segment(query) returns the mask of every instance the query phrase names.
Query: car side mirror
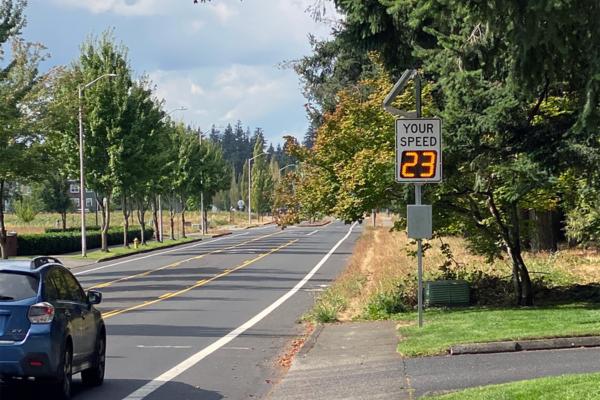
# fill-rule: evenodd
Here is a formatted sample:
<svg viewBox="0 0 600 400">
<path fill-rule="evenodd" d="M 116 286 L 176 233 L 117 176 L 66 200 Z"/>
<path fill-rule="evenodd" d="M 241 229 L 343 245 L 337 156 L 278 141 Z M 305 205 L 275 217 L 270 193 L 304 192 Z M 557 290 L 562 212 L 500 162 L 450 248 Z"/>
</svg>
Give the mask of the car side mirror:
<svg viewBox="0 0 600 400">
<path fill-rule="evenodd" d="M 100 304 L 102 300 L 102 295 L 101 293 L 96 291 L 90 290 L 89 292 L 88 290 L 87 297 L 88 303 L 94 305 Z"/>
</svg>

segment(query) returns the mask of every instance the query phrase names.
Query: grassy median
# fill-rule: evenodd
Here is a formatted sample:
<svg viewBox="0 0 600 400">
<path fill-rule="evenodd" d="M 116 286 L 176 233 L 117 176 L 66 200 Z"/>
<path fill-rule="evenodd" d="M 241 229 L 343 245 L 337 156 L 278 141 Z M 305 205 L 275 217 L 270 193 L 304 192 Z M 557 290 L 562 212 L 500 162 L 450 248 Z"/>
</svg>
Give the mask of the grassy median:
<svg viewBox="0 0 600 400">
<path fill-rule="evenodd" d="M 519 400 L 523 399 L 550 400 L 563 400 L 567 399 L 580 400 L 592 400 L 600 398 L 600 387 L 597 382 L 600 382 L 600 373 L 595 374 L 567 375 L 512 383 L 499 385 L 493 385 L 461 391 L 446 395 L 433 397 L 437 400 Z"/>
<path fill-rule="evenodd" d="M 191 237 L 175 240 L 166 240 L 162 243 L 154 241 L 148 241 L 146 246 L 139 246 L 139 249 L 135 249 L 131 243 L 129 249 L 120 247 L 109 248 L 110 252 L 95 251 L 87 253 L 87 258 L 85 259 L 100 260 L 118 255 L 135 254 L 144 251 L 152 249 L 158 249 L 162 247 L 169 246 L 175 244 L 181 244 L 195 240 L 196 238 Z M 69 256 L 69 258 L 80 259 L 84 258 L 80 255 L 75 256 Z"/>
</svg>

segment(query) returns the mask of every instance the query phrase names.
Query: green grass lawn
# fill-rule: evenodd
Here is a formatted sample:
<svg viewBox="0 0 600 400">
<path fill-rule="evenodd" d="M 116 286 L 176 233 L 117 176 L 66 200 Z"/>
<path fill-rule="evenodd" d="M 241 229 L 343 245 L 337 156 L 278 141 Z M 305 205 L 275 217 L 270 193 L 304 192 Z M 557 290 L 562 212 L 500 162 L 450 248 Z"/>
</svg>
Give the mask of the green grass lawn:
<svg viewBox="0 0 600 400">
<path fill-rule="evenodd" d="M 560 305 L 512 309 L 461 308 L 429 309 L 424 312 L 424 324 L 422 328 L 415 324 L 400 327 L 398 331 L 402 338 L 397 350 L 404 356 L 411 357 L 437 355 L 446 353 L 452 344 L 563 337 L 600 335 L 600 304 L 575 303 Z M 417 321 L 417 313 L 395 314 L 397 321 Z"/>
<path fill-rule="evenodd" d="M 146 246 L 140 246 L 137 250 L 133 248 L 133 244 L 130 244 L 131 248 L 127 249 L 120 247 L 110 248 L 110 252 L 107 253 L 99 251 L 88 252 L 87 259 L 92 259 L 99 260 L 118 255 L 127 254 L 134 254 L 146 250 L 158 248 L 174 244 L 179 244 L 189 242 L 198 238 L 190 237 L 189 238 L 174 240 L 165 240 L 162 244 L 154 241 L 148 242 Z M 70 256 L 67 258 L 82 259 L 84 258 L 81 255 L 75 256 Z"/>
<path fill-rule="evenodd" d="M 517 382 L 506 384 L 488 386 L 461 391 L 446 395 L 433 397 L 436 399 L 443 400 L 528 400 L 532 399 L 539 400 L 564 400 L 568 399 L 579 400 L 591 400 L 600 398 L 600 373 L 595 374 L 573 375 L 565 375 L 558 377 L 552 377 L 534 380 Z"/>
</svg>

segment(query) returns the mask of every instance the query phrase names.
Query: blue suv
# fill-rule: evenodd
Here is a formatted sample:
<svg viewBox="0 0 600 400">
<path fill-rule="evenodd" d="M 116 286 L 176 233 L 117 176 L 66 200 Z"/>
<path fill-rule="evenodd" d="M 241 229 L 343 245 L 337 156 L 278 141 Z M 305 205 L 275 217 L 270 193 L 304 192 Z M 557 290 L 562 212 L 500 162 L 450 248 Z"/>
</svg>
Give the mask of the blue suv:
<svg viewBox="0 0 600 400">
<path fill-rule="evenodd" d="M 60 399 L 69 399 L 71 391 L 72 375 L 81 372 L 83 384 L 89 386 L 98 386 L 103 383 L 105 370 L 106 338 L 105 326 L 100 312 L 93 306 L 100 303 L 102 297 L 100 293 L 90 290 L 86 295 L 76 278 L 56 259 L 49 257 L 39 257 L 29 261 L 0 261 L 0 380 L 7 382 L 14 378 L 32 378 L 52 386 L 52 394 Z"/>
</svg>

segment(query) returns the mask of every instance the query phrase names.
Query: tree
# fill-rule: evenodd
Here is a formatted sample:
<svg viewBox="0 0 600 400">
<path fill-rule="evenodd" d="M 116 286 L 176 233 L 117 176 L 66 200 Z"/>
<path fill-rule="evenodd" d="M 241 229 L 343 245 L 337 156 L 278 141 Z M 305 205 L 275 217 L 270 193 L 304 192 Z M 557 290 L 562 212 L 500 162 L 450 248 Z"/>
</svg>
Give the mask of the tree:
<svg viewBox="0 0 600 400">
<path fill-rule="evenodd" d="M 44 112 L 47 95 L 47 89 L 54 71 L 43 75 L 39 73 L 39 66 L 46 58 L 43 45 L 27 43 L 16 37 L 25 23 L 23 12 L 26 1 L 4 1 L 0 7 L 0 45 L 12 40 L 12 61 L 0 71 L 0 211 L 0 249 L 4 260 L 8 257 L 6 251 L 7 235 L 4 217 L 4 198 L 7 182 L 15 182 L 26 183 L 30 181 L 39 180 L 43 173 L 47 162 L 47 148 L 40 122 Z"/>
<path fill-rule="evenodd" d="M 252 175 L 251 179 L 252 185 L 251 189 L 252 201 L 251 200 L 252 209 L 259 214 L 270 211 L 270 200 L 274 187 L 272 173 L 269 167 L 268 157 L 263 156 L 255 158 L 252 168 Z M 257 139 L 254 151 L 254 156 L 264 153 L 265 143 L 261 132 L 257 130 Z"/>
<path fill-rule="evenodd" d="M 15 210 L 16 216 L 22 221 L 28 224 L 34 220 L 39 211 L 36 205 L 34 200 L 28 195 L 24 195 L 22 199 L 14 203 Z"/>
<path fill-rule="evenodd" d="M 61 214 L 62 226 L 62 230 L 66 232 L 66 219 L 67 213 L 75 210 L 75 206 L 69 194 L 70 182 L 59 174 L 55 173 L 50 175 L 47 179 L 43 181 L 41 186 L 40 195 L 43 205 L 43 210 L 49 212 Z"/>
<path fill-rule="evenodd" d="M 379 2 L 375 0 L 364 0 L 355 2 L 335 2 L 346 18 L 344 28 L 337 36 L 347 44 L 379 51 L 388 70 L 395 74 L 407 67 L 422 67 L 426 78 L 431 82 L 430 110 L 424 114 L 442 117 L 444 121 L 444 182 L 425 188 L 425 200 L 434 204 L 438 233 L 451 229 L 469 232 L 472 250 L 488 255 L 490 260 L 505 255 L 511 259 L 517 304 L 533 304 L 533 292 L 528 270 L 522 258 L 524 232 L 520 209 L 531 207 L 538 197 L 552 190 L 560 176 L 569 168 L 581 168 L 593 173 L 598 163 L 599 79 L 600 54 L 597 50 L 599 7 L 593 0 L 575 4 L 548 4 L 539 0 L 522 1 L 496 0 L 482 5 L 477 1 L 445 2 L 436 0 Z M 368 172 L 380 164 L 373 154 L 357 152 L 358 141 L 346 127 L 361 128 L 361 135 L 385 138 L 377 133 L 387 124 L 376 120 L 377 110 L 360 102 L 360 96 L 354 95 L 341 100 L 335 112 L 322 126 L 317 141 L 333 153 L 329 156 L 317 149 L 315 155 L 293 147 L 291 152 L 312 162 L 314 181 L 334 185 L 326 189 L 327 196 L 319 196 L 319 185 L 310 186 L 322 209 L 331 209 L 347 217 L 358 217 L 379 199 L 383 199 L 381 187 L 370 184 L 379 177 Z M 399 197 L 409 202 L 411 195 L 409 189 L 404 187 Z M 336 192 L 353 194 L 332 202 L 332 194 Z M 558 113 L 546 107 L 547 103 L 560 104 Z M 381 170 L 381 177 L 394 170 Z M 387 186 L 394 191 L 393 183 L 388 179 Z M 343 137 L 335 132 L 345 130 Z"/>
<path fill-rule="evenodd" d="M 242 199 L 240 191 L 240 184 L 236 181 L 236 177 L 235 170 L 232 169 L 231 176 L 230 189 L 229 191 L 230 203 L 233 207 L 237 209 L 238 207 L 238 202 L 241 198 Z"/>
<path fill-rule="evenodd" d="M 141 233 L 141 244 L 146 245 L 146 239 L 144 234 L 145 226 L 145 213 L 149 206 L 151 191 L 155 186 L 155 182 L 161 179 L 161 170 L 155 163 L 155 155 L 160 154 L 162 141 L 159 136 L 160 120 L 163 116 L 161 109 L 162 103 L 154 98 L 154 91 L 148 78 L 143 76 L 138 80 L 133 82 L 122 117 L 122 129 L 118 131 L 118 136 L 114 140 L 118 148 L 113 154 L 112 164 L 117 188 L 121 195 L 123 211 L 125 221 L 124 232 L 124 247 L 128 247 L 128 220 L 130 212 L 126 201 L 135 201 L 137 208 L 138 220 L 142 228 Z"/>
<path fill-rule="evenodd" d="M 82 102 L 84 106 L 84 115 L 83 122 L 85 134 L 84 149 L 86 187 L 99 194 L 107 201 L 98 201 L 102 219 L 102 251 L 108 252 L 107 235 L 110 224 L 110 201 L 119 185 L 124 173 L 123 169 L 130 169 L 131 165 L 125 165 L 120 157 L 122 152 L 123 131 L 127 129 L 128 122 L 125 116 L 132 81 L 131 76 L 132 70 L 127 56 L 128 50 L 123 44 L 117 44 L 112 30 L 107 30 L 101 37 L 89 36 L 86 42 L 80 46 L 81 54 L 72 64 L 68 73 L 74 75 L 76 85 L 80 86 L 92 81 L 105 74 L 114 74 L 118 76 L 100 80 L 85 90 Z M 78 136 L 76 130 L 64 132 L 65 141 L 70 144 L 71 154 L 78 154 Z M 70 170 L 78 171 L 78 159 L 72 156 Z M 75 125 L 76 114 L 66 112 L 71 119 L 71 125 Z M 76 88 L 67 93 L 75 92 Z"/>
</svg>

